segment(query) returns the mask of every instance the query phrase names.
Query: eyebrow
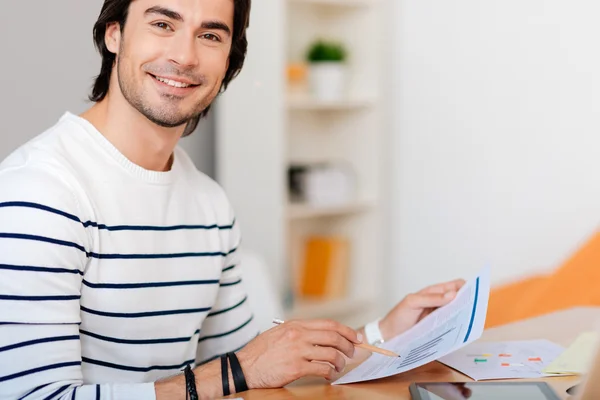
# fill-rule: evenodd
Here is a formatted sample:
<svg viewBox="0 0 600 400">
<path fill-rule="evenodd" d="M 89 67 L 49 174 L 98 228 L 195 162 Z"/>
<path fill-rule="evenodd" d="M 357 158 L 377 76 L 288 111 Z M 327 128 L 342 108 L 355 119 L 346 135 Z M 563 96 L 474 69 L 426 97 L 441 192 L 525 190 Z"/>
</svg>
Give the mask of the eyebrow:
<svg viewBox="0 0 600 400">
<path fill-rule="evenodd" d="M 183 22 L 183 17 L 178 12 L 159 6 L 155 6 L 146 10 L 144 14 L 146 15 L 155 14 L 162 15 L 168 18 L 179 21 Z"/>
<path fill-rule="evenodd" d="M 156 14 L 161 15 L 176 21 L 183 22 L 184 20 L 181 14 L 177 12 L 167 8 L 159 6 L 155 6 L 146 10 L 144 14 L 147 15 Z M 231 30 L 228 25 L 220 21 L 214 20 L 212 21 L 204 21 L 201 26 L 202 30 L 203 29 L 221 30 L 231 37 Z"/>
<path fill-rule="evenodd" d="M 231 36 L 231 31 L 228 25 L 222 22 L 218 21 L 206 21 L 202 23 L 201 28 L 204 29 L 216 30 L 220 30 L 224 32 L 228 35 Z"/>
</svg>

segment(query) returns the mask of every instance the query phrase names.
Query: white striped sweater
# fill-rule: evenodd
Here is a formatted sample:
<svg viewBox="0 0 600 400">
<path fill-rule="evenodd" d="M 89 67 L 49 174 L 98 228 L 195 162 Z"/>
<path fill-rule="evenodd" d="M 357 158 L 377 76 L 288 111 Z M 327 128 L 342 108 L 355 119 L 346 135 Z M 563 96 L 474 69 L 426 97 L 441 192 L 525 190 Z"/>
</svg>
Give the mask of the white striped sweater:
<svg viewBox="0 0 600 400">
<path fill-rule="evenodd" d="M 240 349 L 258 333 L 243 285 L 237 259 L 240 233 L 228 199 L 218 184 L 198 171 L 183 150 L 176 148 L 172 169 L 166 172 L 148 171 L 132 163 L 87 121 L 70 113 L 65 113 L 55 125 L 11 154 L 0 166 L 0 399 L 155 399 L 154 381 L 178 373 L 188 364 L 193 367 L 226 352 Z"/>
</svg>

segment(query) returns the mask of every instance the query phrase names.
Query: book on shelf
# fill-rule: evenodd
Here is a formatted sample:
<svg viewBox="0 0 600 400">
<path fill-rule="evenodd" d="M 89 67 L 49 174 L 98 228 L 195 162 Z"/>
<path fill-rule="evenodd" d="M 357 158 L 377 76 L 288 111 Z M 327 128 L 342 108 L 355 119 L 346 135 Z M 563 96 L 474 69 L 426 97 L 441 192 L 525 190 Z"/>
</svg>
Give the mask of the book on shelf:
<svg viewBox="0 0 600 400">
<path fill-rule="evenodd" d="M 321 299 L 325 300 L 341 298 L 346 295 L 347 284 L 349 272 L 350 254 L 350 244 L 347 238 L 340 236 L 312 236 L 307 238 L 304 249 L 304 256 L 301 268 L 299 291 L 298 295 L 303 298 L 312 299 Z"/>
</svg>

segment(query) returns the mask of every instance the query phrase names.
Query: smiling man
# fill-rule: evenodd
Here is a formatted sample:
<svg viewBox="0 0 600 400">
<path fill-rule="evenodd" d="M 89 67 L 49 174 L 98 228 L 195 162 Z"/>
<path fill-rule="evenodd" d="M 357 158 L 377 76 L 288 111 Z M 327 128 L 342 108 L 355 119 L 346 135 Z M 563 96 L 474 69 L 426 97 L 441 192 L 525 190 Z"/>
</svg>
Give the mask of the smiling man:
<svg viewBox="0 0 600 400">
<path fill-rule="evenodd" d="M 368 324 L 367 329 L 357 331 L 333 321 L 291 321 L 258 335 L 243 287 L 237 251 L 241 238 L 235 215 L 223 190 L 213 181 L 195 169 L 185 152 L 177 146 L 179 139 L 193 131 L 214 100 L 241 70 L 247 50 L 246 32 L 250 11 L 250 0 L 106 0 L 94 29 L 94 41 L 102 56 L 102 65 L 90 97 L 95 104 L 81 116 L 66 112 L 55 125 L 11 154 L 0 166 L 0 399 L 163 399 L 212 398 L 248 389 L 281 387 L 304 376 L 330 377 L 341 371 L 363 337 L 370 342 L 390 338 L 411 327 L 432 310 L 449 302 L 464 282 L 458 281 L 434 286 L 407 297 L 379 321 Z"/>
</svg>

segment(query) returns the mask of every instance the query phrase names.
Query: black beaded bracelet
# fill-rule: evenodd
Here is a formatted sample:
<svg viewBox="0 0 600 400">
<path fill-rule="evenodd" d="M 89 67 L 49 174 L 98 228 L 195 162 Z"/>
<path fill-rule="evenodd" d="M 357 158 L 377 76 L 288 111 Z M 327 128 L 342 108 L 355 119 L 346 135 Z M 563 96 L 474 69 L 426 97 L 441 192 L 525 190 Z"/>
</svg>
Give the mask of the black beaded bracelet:
<svg viewBox="0 0 600 400">
<path fill-rule="evenodd" d="M 190 366 L 188 365 L 187 365 L 184 371 L 185 378 L 186 382 L 186 386 L 187 390 L 186 399 L 194 400 L 198 400 L 198 396 L 196 388 L 196 383 L 194 374 Z"/>
<path fill-rule="evenodd" d="M 230 392 L 229 383 L 228 368 L 228 364 L 227 355 L 222 355 L 221 358 L 221 376 L 222 380 L 223 396 L 227 396 L 231 394 Z"/>
<path fill-rule="evenodd" d="M 230 362 L 234 384 L 237 393 L 249 390 L 248 389 L 244 374 L 238 359 L 235 353 L 231 352 L 227 354 Z"/>
</svg>

